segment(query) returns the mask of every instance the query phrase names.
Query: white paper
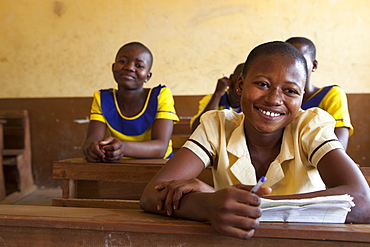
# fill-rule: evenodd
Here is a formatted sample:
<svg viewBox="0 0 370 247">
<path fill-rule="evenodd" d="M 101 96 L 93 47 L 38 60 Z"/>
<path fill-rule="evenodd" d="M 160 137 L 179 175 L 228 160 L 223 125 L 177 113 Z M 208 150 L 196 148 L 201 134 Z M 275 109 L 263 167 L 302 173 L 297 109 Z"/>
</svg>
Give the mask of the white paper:
<svg viewBox="0 0 370 247">
<path fill-rule="evenodd" d="M 322 223 L 344 223 L 348 213 L 354 205 L 352 197 L 346 194 L 344 195 L 334 196 L 318 197 L 305 199 L 283 200 L 274 200 L 261 198 L 261 203 L 260 207 L 262 210 L 262 215 L 259 219 L 262 223 L 263 221 L 276 222 L 299 222 Z"/>
</svg>

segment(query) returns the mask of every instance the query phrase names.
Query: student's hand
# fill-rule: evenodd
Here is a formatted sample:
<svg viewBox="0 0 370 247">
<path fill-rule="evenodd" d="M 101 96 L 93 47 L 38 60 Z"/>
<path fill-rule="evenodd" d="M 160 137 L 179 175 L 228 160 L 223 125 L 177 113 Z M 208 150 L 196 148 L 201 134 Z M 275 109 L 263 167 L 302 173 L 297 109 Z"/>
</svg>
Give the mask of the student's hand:
<svg viewBox="0 0 370 247">
<path fill-rule="evenodd" d="M 159 184 L 159 185 L 155 186 L 155 190 L 161 191 L 158 197 L 157 206 L 157 210 L 165 209 L 168 215 L 172 215 L 173 211 L 180 208 L 180 201 L 183 195 L 193 192 L 214 192 L 215 190 L 213 187 L 196 178 L 185 180 L 175 180 Z"/>
<path fill-rule="evenodd" d="M 251 188 L 250 186 L 242 185 L 241 184 L 221 189 L 214 193 L 210 193 L 209 205 L 205 211 L 206 217 L 216 231 L 223 235 L 245 239 L 252 237 L 254 233 L 254 229 L 260 224 L 258 218 L 261 216 L 262 212 L 259 207 L 260 203 L 260 199 L 258 195 L 248 192 Z"/>
<path fill-rule="evenodd" d="M 218 79 L 217 85 L 215 90 L 215 94 L 218 94 L 220 96 L 224 95 L 225 92 L 231 84 L 231 80 L 229 78 L 225 77 Z"/>
<path fill-rule="evenodd" d="M 119 140 L 115 138 L 111 137 L 108 137 L 104 140 L 99 142 L 102 152 L 106 153 L 105 154 L 105 161 L 110 162 L 119 162 L 124 155 L 124 152 L 123 143 Z"/>
<path fill-rule="evenodd" d="M 105 151 L 101 149 L 98 141 L 92 141 L 86 149 L 84 150 L 85 158 L 88 162 L 99 162 L 104 160 L 105 156 Z"/>
</svg>

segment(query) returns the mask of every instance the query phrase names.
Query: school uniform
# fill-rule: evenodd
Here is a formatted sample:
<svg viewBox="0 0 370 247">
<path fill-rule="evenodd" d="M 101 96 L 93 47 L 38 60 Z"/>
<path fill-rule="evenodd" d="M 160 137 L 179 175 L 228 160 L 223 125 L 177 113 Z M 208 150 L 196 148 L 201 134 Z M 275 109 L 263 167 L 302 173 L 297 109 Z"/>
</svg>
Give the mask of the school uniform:
<svg viewBox="0 0 370 247">
<path fill-rule="evenodd" d="M 123 141 L 131 141 L 142 142 L 151 140 L 152 125 L 156 119 L 169 119 L 178 122 L 179 120 L 174 107 L 174 100 L 170 89 L 164 86 L 160 85 L 156 87 L 150 88 L 145 104 L 141 112 L 135 116 L 129 117 L 124 116 L 120 111 L 116 96 L 117 89 L 113 88 L 100 90 L 95 92 L 91 109 L 90 120 L 94 120 L 102 122 L 106 124 L 111 136 Z M 165 156 L 162 158 L 168 158 L 173 155 L 172 148 L 172 142 L 170 141 Z"/>
<path fill-rule="evenodd" d="M 199 101 L 198 112 L 195 116 L 194 115 L 190 121 L 190 125 L 191 127 L 193 123 L 204 110 L 210 101 L 213 95 L 214 94 L 210 94 L 205 96 Z M 221 110 L 228 109 L 234 111 L 238 113 L 242 112 L 240 107 L 236 108 L 232 108 L 229 103 L 226 91 L 223 96 L 222 96 L 216 109 L 214 110 Z"/>
<path fill-rule="evenodd" d="M 330 85 L 320 89 L 311 96 L 307 101 L 302 104 L 301 108 L 304 110 L 314 107 L 318 107 L 326 111 L 333 116 L 336 122 L 335 127 L 347 127 L 349 130 L 349 137 L 353 134 L 354 129 L 351 123 L 346 94 L 343 89 L 336 85 Z"/>
<path fill-rule="evenodd" d="M 294 120 L 284 130 L 280 153 L 270 165 L 266 174 L 267 180 L 263 185 L 272 188 L 272 195 L 280 195 L 295 194 L 316 191 L 325 189 L 325 185 L 322 180 L 317 169 L 317 165 L 323 156 L 334 149 L 343 148 L 334 133 L 334 128 L 335 122 L 332 116 L 326 112 L 318 108 L 312 108 L 305 111 L 300 110 Z M 246 142 L 246 137 L 244 131 L 244 113 L 237 113 L 227 110 L 222 111 L 209 111 L 202 115 L 200 124 L 184 145 L 184 147 L 189 149 L 197 155 L 203 162 L 206 167 L 211 165 L 212 169 L 215 188 L 219 189 L 238 184 L 255 185 L 257 181 L 255 170 L 251 162 L 250 156 Z"/>
</svg>

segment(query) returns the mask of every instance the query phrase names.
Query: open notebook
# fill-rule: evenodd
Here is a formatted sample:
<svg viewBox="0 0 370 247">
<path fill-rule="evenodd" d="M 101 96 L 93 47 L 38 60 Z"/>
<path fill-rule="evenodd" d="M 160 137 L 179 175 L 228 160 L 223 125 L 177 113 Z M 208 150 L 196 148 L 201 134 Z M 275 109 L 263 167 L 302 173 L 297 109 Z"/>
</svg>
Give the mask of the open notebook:
<svg viewBox="0 0 370 247">
<path fill-rule="evenodd" d="M 353 198 L 347 194 L 343 195 L 319 197 L 304 199 L 284 200 L 274 200 L 261 198 L 261 203 L 260 207 L 262 210 L 262 216 L 258 219 L 262 222 L 298 222 L 321 223 L 344 223 L 348 213 L 355 204 L 353 202 Z"/>
</svg>

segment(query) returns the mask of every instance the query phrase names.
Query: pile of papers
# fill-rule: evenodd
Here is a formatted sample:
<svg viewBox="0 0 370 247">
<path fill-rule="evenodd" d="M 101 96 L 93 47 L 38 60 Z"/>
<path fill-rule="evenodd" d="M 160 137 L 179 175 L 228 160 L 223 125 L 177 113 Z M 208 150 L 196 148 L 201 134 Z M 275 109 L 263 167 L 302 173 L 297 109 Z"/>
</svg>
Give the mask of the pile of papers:
<svg viewBox="0 0 370 247">
<path fill-rule="evenodd" d="M 353 202 L 353 198 L 347 194 L 343 195 L 319 197 L 304 199 L 284 200 L 273 200 L 261 198 L 261 203 L 260 207 L 262 210 L 262 216 L 259 218 L 260 222 L 299 222 L 322 223 L 344 223 L 347 215 L 351 208 L 355 206 Z"/>
</svg>

